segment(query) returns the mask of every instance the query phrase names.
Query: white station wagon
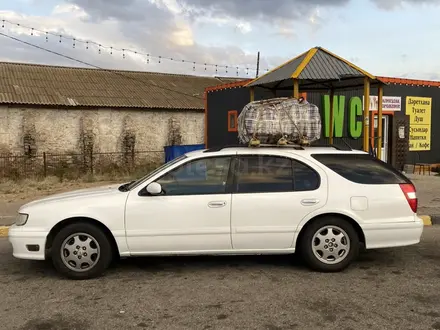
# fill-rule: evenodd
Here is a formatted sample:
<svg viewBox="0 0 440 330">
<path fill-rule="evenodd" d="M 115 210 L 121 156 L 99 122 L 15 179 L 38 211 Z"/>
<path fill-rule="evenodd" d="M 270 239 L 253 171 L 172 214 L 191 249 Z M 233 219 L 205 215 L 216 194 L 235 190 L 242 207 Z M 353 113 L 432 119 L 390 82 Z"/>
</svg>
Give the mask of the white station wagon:
<svg viewBox="0 0 440 330">
<path fill-rule="evenodd" d="M 356 257 L 361 243 L 367 250 L 419 244 L 423 229 L 423 222 L 417 215 L 417 201 L 415 188 L 409 179 L 395 169 L 364 152 L 330 147 L 226 147 L 191 152 L 165 164 L 141 179 L 120 185 L 75 191 L 56 195 L 32 202 L 21 207 L 15 224 L 10 228 L 9 237 L 15 258 L 42 260 L 51 258 L 55 267 L 59 272 L 72 279 L 87 279 L 101 275 L 116 257 L 180 255 L 289 254 L 298 251 L 311 268 L 318 271 L 331 272 L 344 270 Z"/>
</svg>

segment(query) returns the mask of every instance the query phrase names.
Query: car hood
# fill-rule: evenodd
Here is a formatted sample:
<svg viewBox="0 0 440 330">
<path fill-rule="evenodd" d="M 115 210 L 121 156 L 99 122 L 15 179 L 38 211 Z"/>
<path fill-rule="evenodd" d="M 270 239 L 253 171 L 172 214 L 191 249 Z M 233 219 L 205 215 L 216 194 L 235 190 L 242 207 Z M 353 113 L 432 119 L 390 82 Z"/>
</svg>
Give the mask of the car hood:
<svg viewBox="0 0 440 330">
<path fill-rule="evenodd" d="M 52 195 L 33 201 L 22 206 L 22 208 L 27 208 L 27 207 L 56 202 L 81 198 L 85 198 L 88 199 L 93 197 L 106 195 L 113 194 L 123 194 L 124 192 L 119 191 L 118 188 L 121 184 L 115 184 L 113 185 L 109 185 L 92 188 L 83 189 L 66 192 Z"/>
</svg>

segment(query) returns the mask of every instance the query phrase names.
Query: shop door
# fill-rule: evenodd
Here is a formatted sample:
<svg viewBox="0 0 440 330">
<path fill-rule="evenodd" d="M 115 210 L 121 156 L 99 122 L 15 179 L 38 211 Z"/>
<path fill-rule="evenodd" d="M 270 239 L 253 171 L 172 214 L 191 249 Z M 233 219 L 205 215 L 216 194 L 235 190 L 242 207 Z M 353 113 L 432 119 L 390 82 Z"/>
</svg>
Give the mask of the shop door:
<svg viewBox="0 0 440 330">
<path fill-rule="evenodd" d="M 387 115 L 383 115 L 382 118 L 382 145 L 380 146 L 382 150 L 381 151 L 381 160 L 385 162 L 387 162 L 388 158 L 388 144 L 389 122 L 389 116 Z M 374 119 L 374 135 L 376 143 L 375 144 L 375 151 L 377 155 L 378 129 L 378 116 L 376 115 Z"/>
</svg>

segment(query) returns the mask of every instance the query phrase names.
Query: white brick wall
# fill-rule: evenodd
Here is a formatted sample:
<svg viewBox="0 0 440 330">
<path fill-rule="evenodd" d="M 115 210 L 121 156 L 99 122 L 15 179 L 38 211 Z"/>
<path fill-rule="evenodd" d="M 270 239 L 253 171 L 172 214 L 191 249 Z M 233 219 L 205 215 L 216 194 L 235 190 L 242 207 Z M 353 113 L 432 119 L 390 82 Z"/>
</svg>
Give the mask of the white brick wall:
<svg viewBox="0 0 440 330">
<path fill-rule="evenodd" d="M 169 130 L 169 118 L 175 118 L 180 124 L 182 139 L 182 144 L 199 144 L 204 142 L 204 115 L 202 111 L 151 110 L 133 109 L 94 109 L 88 110 L 66 109 L 31 108 L 8 107 L 0 106 L 0 153 L 10 152 L 17 153 L 22 153 L 24 149 L 23 137 L 26 132 L 30 133 L 34 136 L 38 153 L 46 152 L 57 153 L 72 152 L 81 153 L 81 127 L 94 134 L 94 151 L 99 152 L 123 152 L 122 139 L 125 131 L 129 130 L 135 134 L 136 138 L 135 148 L 140 151 L 149 150 L 163 150 L 163 146 L 167 145 Z"/>
</svg>

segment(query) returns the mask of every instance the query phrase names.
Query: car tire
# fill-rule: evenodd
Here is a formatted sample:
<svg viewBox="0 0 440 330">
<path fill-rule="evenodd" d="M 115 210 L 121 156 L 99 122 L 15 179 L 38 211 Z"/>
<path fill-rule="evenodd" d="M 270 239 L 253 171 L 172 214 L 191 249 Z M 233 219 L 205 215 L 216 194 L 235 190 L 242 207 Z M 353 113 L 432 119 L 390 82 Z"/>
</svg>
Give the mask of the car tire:
<svg viewBox="0 0 440 330">
<path fill-rule="evenodd" d="M 69 279 L 82 280 L 95 278 L 101 276 L 109 266 L 113 258 L 113 253 L 111 244 L 105 233 L 98 227 L 92 224 L 86 223 L 74 223 L 62 228 L 54 238 L 51 251 L 51 257 L 53 265 L 58 272 Z"/>
<path fill-rule="evenodd" d="M 299 244 L 300 253 L 306 264 L 313 270 L 323 272 L 338 272 L 344 270 L 350 265 L 352 261 L 356 259 L 359 253 L 359 238 L 357 233 L 353 226 L 347 221 L 341 218 L 335 217 L 324 217 L 314 221 L 305 228 L 305 233 L 301 236 Z"/>
</svg>

